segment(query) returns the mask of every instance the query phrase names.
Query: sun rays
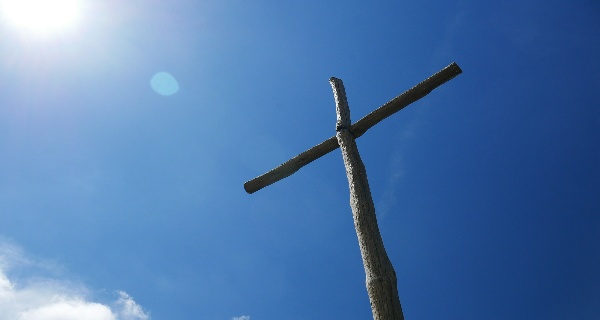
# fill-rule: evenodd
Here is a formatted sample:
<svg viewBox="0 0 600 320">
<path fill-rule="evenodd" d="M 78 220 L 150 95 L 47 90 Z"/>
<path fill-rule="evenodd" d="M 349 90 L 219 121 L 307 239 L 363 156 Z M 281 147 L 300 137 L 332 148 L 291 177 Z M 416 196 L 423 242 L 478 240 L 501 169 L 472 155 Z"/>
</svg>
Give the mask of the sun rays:
<svg viewBox="0 0 600 320">
<path fill-rule="evenodd" d="M 68 31 L 76 26 L 81 17 L 81 4 L 79 0 L 0 0 L 0 8 L 3 20 L 17 28 L 35 35 L 42 36 L 48 36 L 62 33 Z"/>
</svg>

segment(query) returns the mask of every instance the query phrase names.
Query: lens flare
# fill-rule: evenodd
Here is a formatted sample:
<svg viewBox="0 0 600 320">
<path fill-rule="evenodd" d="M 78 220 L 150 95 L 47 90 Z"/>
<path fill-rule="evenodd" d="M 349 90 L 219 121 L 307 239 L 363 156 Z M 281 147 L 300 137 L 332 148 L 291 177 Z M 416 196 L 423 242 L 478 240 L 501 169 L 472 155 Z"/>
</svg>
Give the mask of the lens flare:
<svg viewBox="0 0 600 320">
<path fill-rule="evenodd" d="M 179 89 L 179 85 L 176 79 L 170 74 L 166 72 L 159 72 L 154 75 L 151 79 L 150 84 L 154 91 L 161 95 L 165 96 L 169 96 L 175 94 Z"/>
</svg>

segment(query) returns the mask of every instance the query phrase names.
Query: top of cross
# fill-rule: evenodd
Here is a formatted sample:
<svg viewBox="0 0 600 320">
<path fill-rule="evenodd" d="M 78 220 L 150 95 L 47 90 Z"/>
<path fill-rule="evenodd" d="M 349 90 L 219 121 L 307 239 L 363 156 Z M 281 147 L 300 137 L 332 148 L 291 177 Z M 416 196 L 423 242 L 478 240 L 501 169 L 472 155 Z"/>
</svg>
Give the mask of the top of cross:
<svg viewBox="0 0 600 320">
<path fill-rule="evenodd" d="M 376 124 L 414 102 L 429 94 L 433 90 L 462 73 L 462 71 L 456 63 L 452 63 L 436 73 L 370 113 L 350 126 L 350 131 L 355 138 L 362 136 L 365 132 Z M 308 150 L 303 152 L 270 171 L 245 183 L 244 188 L 250 194 L 291 175 L 307 164 L 336 149 L 339 147 L 337 139 L 333 136 Z M 339 79 L 333 77 L 329 80 L 333 82 Z"/>
</svg>

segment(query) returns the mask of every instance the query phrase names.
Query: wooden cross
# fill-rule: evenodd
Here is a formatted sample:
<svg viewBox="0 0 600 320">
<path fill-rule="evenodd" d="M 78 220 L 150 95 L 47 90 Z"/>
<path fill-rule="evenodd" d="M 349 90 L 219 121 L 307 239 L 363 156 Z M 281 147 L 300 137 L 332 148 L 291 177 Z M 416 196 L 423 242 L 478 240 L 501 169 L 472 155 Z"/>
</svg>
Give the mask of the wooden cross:
<svg viewBox="0 0 600 320">
<path fill-rule="evenodd" d="M 376 124 L 410 104 L 429 94 L 431 91 L 463 72 L 456 63 L 452 63 L 438 72 L 377 109 L 355 123 L 351 125 L 350 114 L 345 91 L 342 81 L 333 77 L 329 79 L 334 93 L 337 117 L 336 128 L 336 135 L 291 159 L 274 169 L 260 176 L 245 183 L 244 188 L 249 193 L 255 192 L 292 174 L 305 165 L 340 147 L 342 153 L 347 175 L 350 191 L 350 201 L 354 222 L 366 275 L 366 283 L 374 320 L 404 320 L 397 290 L 396 274 L 385 250 L 378 226 L 365 168 L 358 151 L 355 140 Z"/>
</svg>

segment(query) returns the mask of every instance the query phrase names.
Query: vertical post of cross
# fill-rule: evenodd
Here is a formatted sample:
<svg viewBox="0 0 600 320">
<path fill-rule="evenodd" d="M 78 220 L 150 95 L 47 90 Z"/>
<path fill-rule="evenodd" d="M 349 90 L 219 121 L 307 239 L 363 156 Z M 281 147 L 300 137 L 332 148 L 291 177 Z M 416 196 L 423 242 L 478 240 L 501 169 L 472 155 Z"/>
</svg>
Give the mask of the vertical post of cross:
<svg viewBox="0 0 600 320">
<path fill-rule="evenodd" d="M 336 127 L 336 137 L 342 153 L 350 190 L 350 203 L 366 276 L 366 284 L 374 320 L 403 320 L 404 318 L 398 294 L 396 274 L 384 248 L 383 241 L 379 230 L 373 202 L 367 178 L 365 167 L 360 157 L 356 143 L 351 130 L 350 112 L 343 83 L 340 79 L 332 77 L 330 81 L 334 94 L 336 105 L 337 120 Z"/>
</svg>

